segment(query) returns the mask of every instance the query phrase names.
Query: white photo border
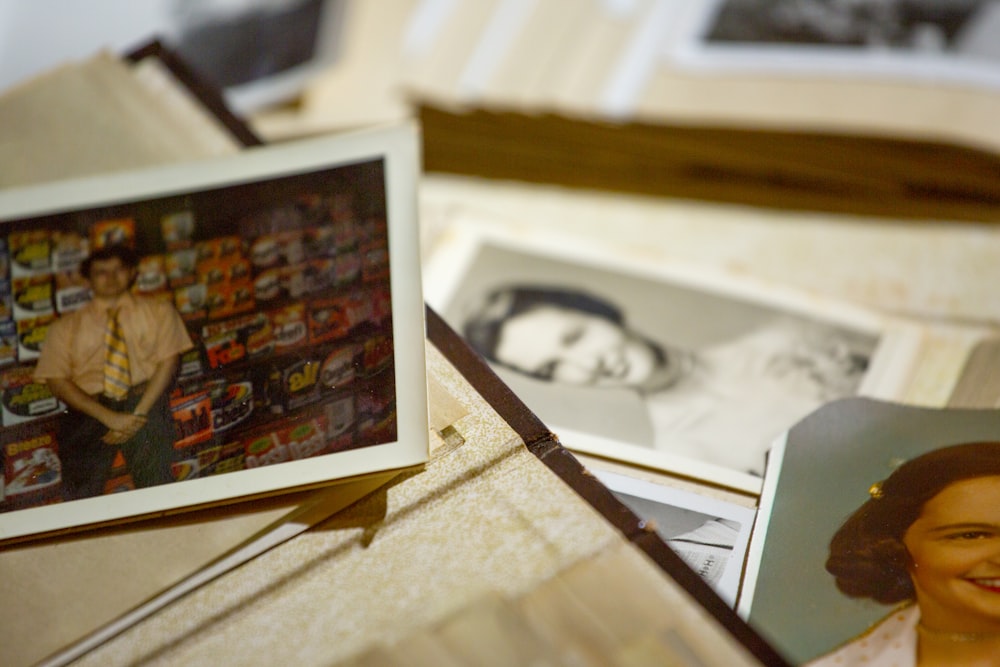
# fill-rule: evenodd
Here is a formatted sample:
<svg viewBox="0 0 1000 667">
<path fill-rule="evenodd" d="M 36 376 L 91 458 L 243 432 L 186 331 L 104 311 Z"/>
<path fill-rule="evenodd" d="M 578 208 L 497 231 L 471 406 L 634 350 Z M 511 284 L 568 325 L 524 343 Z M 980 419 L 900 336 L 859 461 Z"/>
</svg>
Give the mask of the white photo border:
<svg viewBox="0 0 1000 667">
<path fill-rule="evenodd" d="M 326 170 L 374 160 L 383 160 L 395 383 L 396 435 L 395 441 L 252 469 L 147 488 L 0 513 L 0 542 L 94 525 L 172 513 L 254 497 L 319 486 L 342 479 L 419 465 L 428 459 L 429 443 L 425 358 L 424 302 L 421 289 L 416 194 L 419 171 L 419 132 L 413 123 L 353 133 L 249 149 L 233 156 L 75 180 L 0 192 L 0 220 L 10 221 L 101 206 L 207 190 Z"/>
</svg>

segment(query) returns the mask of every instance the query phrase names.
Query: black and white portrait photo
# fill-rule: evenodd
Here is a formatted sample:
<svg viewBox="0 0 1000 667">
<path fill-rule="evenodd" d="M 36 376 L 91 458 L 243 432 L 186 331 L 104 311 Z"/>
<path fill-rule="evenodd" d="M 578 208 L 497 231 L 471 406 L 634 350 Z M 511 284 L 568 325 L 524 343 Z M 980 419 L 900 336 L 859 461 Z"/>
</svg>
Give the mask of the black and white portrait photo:
<svg viewBox="0 0 1000 667">
<path fill-rule="evenodd" d="M 1000 47 L 995 40 L 987 40 L 981 29 L 1000 4 L 991 0 L 736 0 L 726 0 L 721 3 L 705 39 L 716 42 L 793 43 L 807 45 L 836 45 L 964 52 L 992 56 L 1000 55 Z"/>
<path fill-rule="evenodd" d="M 438 306 L 444 316 L 571 448 L 597 441 L 621 454 L 638 449 L 663 453 L 681 466 L 690 461 L 755 477 L 762 473 L 767 450 L 775 438 L 823 402 L 857 394 L 879 341 L 877 332 L 863 331 L 679 283 L 639 276 L 484 242 L 455 283 L 454 292 Z"/>
<path fill-rule="evenodd" d="M 687 37 L 679 41 L 675 54 L 678 61 L 698 69 L 795 72 L 805 74 L 888 76 L 896 79 L 948 82 L 987 87 L 1000 86 L 997 64 L 1000 59 L 1000 3 L 996 0 L 704 0 L 688 8 Z"/>
</svg>

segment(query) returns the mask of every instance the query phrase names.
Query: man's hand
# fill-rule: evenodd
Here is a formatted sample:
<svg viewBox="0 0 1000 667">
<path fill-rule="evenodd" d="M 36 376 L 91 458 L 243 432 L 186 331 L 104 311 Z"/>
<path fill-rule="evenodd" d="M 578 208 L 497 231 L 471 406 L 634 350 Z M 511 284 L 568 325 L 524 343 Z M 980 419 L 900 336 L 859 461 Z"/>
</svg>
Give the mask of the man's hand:
<svg viewBox="0 0 1000 667">
<path fill-rule="evenodd" d="M 103 436 L 102 441 L 108 444 L 120 444 L 126 441 L 135 435 L 147 422 L 147 417 L 126 413 L 122 413 L 114 412 L 101 422 L 109 429 L 108 433 Z"/>
</svg>

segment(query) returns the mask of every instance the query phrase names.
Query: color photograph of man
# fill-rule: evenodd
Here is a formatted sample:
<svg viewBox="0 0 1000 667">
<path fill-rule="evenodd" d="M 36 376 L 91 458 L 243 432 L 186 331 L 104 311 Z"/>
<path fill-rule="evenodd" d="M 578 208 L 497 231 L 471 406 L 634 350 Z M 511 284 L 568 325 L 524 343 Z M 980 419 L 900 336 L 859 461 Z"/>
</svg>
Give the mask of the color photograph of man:
<svg viewBox="0 0 1000 667">
<path fill-rule="evenodd" d="M 116 454 L 120 451 L 136 488 L 143 488 L 173 481 L 170 467 L 175 431 L 168 403 L 168 391 L 173 383 L 180 353 L 193 346 L 186 327 L 171 302 L 131 294 L 130 289 L 137 275 L 138 257 L 129 247 L 114 244 L 94 251 L 81 265 L 81 273 L 89 283 L 94 298 L 85 306 L 61 317 L 50 328 L 33 377 L 46 383 L 52 393 L 69 406 L 59 425 L 59 444 L 65 501 L 103 494 Z"/>
</svg>

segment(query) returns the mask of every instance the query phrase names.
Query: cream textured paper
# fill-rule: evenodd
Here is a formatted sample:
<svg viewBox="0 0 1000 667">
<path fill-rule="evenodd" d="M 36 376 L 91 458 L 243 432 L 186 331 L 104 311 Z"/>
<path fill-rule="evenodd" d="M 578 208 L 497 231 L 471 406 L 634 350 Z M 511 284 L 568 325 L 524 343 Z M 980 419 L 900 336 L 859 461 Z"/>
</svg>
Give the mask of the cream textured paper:
<svg viewBox="0 0 1000 667">
<path fill-rule="evenodd" d="M 141 66 L 137 69 L 108 54 L 100 54 L 79 63 L 69 63 L 12 89 L 0 96 L 0 125 L 3 129 L 3 140 L 0 144 L 0 188 L 162 164 L 168 162 L 231 154 L 241 146 L 210 114 L 170 83 L 166 73 L 151 66 Z"/>
<path fill-rule="evenodd" d="M 364 649 L 374 641 L 391 642 L 457 610 L 491 590 L 507 596 L 523 593 L 561 570 L 624 539 L 528 451 L 518 437 L 435 350 L 428 348 L 428 373 L 470 412 L 454 425 L 465 444 L 439 448 L 422 471 L 401 476 L 391 484 L 306 533 L 214 581 L 81 659 L 79 665 L 158 664 L 325 665 Z"/>
</svg>

